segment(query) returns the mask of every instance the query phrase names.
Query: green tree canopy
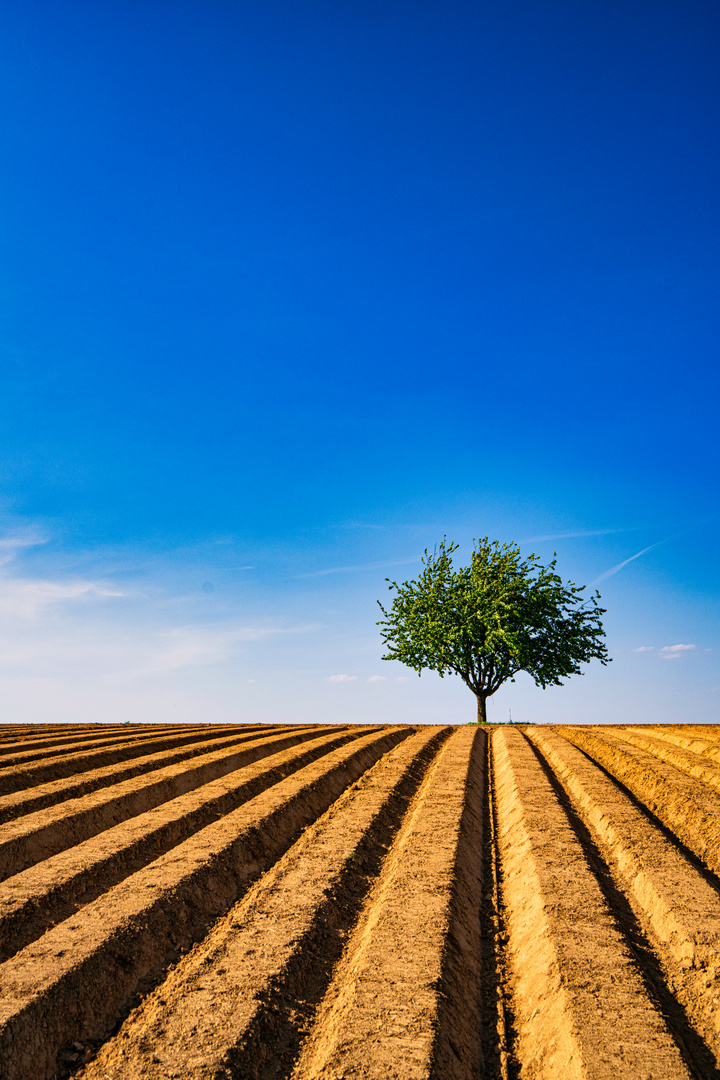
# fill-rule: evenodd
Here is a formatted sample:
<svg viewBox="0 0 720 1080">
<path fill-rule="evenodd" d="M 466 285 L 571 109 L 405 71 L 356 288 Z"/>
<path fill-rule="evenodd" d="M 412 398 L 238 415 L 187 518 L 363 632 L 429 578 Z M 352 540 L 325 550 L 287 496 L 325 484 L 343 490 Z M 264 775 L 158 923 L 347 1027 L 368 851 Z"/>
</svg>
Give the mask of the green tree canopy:
<svg viewBox="0 0 720 1080">
<path fill-rule="evenodd" d="M 606 610 L 598 606 L 599 593 L 583 598 L 585 587 L 563 582 L 556 572 L 556 558 L 544 567 L 534 553 L 523 560 L 518 546 L 484 539 L 475 542 L 470 565 L 454 570 L 452 556 L 459 545 L 444 541 L 431 553 L 426 549 L 419 579 L 400 584 L 390 581 L 389 590 L 397 592 L 388 611 L 378 602 L 385 618 L 379 622 L 387 652 L 383 660 L 399 660 L 418 672 L 434 670 L 442 677 L 456 672 L 477 697 L 478 722 L 487 722 L 486 701 L 505 682 L 524 670 L 542 687 L 562 684 L 562 678 L 581 672 L 580 665 L 596 658 L 604 665 L 609 662 L 601 619 Z"/>
</svg>

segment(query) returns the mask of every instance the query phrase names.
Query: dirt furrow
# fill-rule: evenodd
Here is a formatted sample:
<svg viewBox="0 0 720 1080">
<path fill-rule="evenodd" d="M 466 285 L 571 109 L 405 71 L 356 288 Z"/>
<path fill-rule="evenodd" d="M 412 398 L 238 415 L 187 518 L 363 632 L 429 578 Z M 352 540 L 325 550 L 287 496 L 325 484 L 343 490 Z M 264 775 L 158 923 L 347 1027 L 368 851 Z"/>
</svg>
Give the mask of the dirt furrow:
<svg viewBox="0 0 720 1080">
<path fill-rule="evenodd" d="M 720 727 L 707 725 L 599 725 L 514 728 L 96 724 L 92 725 L 0 725 L 0 1079 L 5 1080 L 187 1080 L 386 1080 L 720 1080 Z"/>
<path fill-rule="evenodd" d="M 33 737 L 40 738 L 50 738 L 56 735 L 69 731 L 75 735 L 92 729 L 92 725 L 77 725 L 73 724 L 65 725 L 44 724 L 38 725 L 11 724 L 0 724 L 0 745 L 7 741 L 16 741 Z"/>
<path fill-rule="evenodd" d="M 79 784 L 89 778 L 81 775 L 146 755 L 151 751 L 160 749 L 170 751 L 174 748 L 194 744 L 201 748 L 203 744 L 224 738 L 229 741 L 240 738 L 245 734 L 249 737 L 258 734 L 264 729 L 259 725 L 218 730 L 206 727 L 177 734 L 145 736 L 137 741 L 122 741 L 114 742 L 103 748 L 82 752 L 73 752 L 49 759 L 0 769 L 0 798 L 2 805 L 9 807 L 13 805 L 12 794 L 17 794 L 19 804 L 28 794 L 30 788 L 34 791 L 48 783 L 57 783 L 67 778 L 72 783 Z"/>
<path fill-rule="evenodd" d="M 667 730 L 659 725 L 654 727 L 648 732 L 647 728 L 631 727 L 624 728 L 628 732 L 639 735 L 651 734 L 653 738 L 660 740 L 689 751 L 702 757 L 707 758 L 720 762 L 720 745 L 711 739 L 690 733 L 679 732 L 675 730 Z"/>
<path fill-rule="evenodd" d="M 110 735 L 134 734 L 140 731 L 147 731 L 149 724 L 127 724 L 110 725 L 87 725 L 73 724 L 61 726 L 48 724 L 25 729 L 18 725 L 0 726 L 0 754 L 7 747 L 15 744 L 29 748 L 34 745 L 42 746 L 51 744 L 61 739 L 69 742 Z M 158 730 L 167 730 L 176 729 L 184 725 L 178 723 L 157 725 Z M 204 725 L 191 725 L 197 727 Z"/>
<path fill-rule="evenodd" d="M 160 730 L 183 727 L 182 723 L 159 724 L 122 722 L 114 724 L 58 724 L 48 723 L 36 725 L 24 725 L 18 724 L 0 725 L 0 745 L 14 741 L 27 741 L 33 739 L 54 739 L 69 734 L 79 738 L 89 738 L 96 735 L 130 732 L 131 733 L 144 729 Z M 216 726 L 209 724 L 195 724 L 190 726 Z"/>
<path fill-rule="evenodd" d="M 673 730 L 682 732 L 683 734 L 688 733 L 696 734 L 715 742 L 720 741 L 720 733 L 717 729 L 717 725 L 705 725 L 684 724 L 673 727 Z M 645 725 L 654 729 L 656 725 Z M 658 725 L 656 726 L 666 728 L 666 725 Z M 632 727 L 632 725 L 627 726 Z"/>
<path fill-rule="evenodd" d="M 485 1066 L 484 1080 L 510 1080 L 508 989 L 509 983 L 505 950 L 506 937 L 502 915 L 500 893 L 501 872 L 497 839 L 498 830 L 496 802 L 492 796 L 495 790 L 494 761 L 490 748 L 491 736 L 487 736 L 485 798 L 483 809 L 485 832 L 483 875 L 483 902 L 480 910 L 481 926 L 481 998 L 483 1055 Z"/>
<path fill-rule="evenodd" d="M 72 722 L 58 723 L 50 721 L 33 723 L 27 722 L 9 723 L 0 725 L 0 731 L 23 733 L 53 733 L 57 731 L 71 730 L 75 731 L 92 730 L 106 730 L 114 728 L 120 728 L 125 725 L 121 722 L 110 723 L 98 722 Z"/>
<path fill-rule="evenodd" d="M 601 734 L 597 729 L 589 730 L 563 726 L 554 729 L 567 740 L 581 749 L 614 777 L 694 854 L 716 877 L 720 885 L 720 798 L 701 782 L 680 772 L 676 768 L 644 750 L 634 747 L 605 729 Z"/>
<path fill-rule="evenodd" d="M 54 925 L 68 917 L 116 884 L 224 814 L 228 813 L 293 772 L 364 733 L 365 729 L 340 729 L 318 736 L 317 730 L 303 731 L 299 729 L 274 742 L 257 761 L 109 829 L 0 883 L 0 962 L 8 959 Z"/>
<path fill-rule="evenodd" d="M 206 725 L 160 727 L 156 730 L 148 731 L 147 725 L 133 729 L 129 728 L 103 733 L 87 733 L 81 736 L 35 741 L 28 743 L 18 742 L 3 746 L 0 750 L 0 766 L 3 770 L 11 766 L 26 767 L 35 763 L 50 762 L 53 757 L 75 754 L 79 757 L 92 749 L 107 746 L 120 746 L 124 743 L 131 745 L 136 741 L 165 738 L 169 738 L 175 733 L 186 734 L 218 731 L 219 735 L 224 729 L 213 729 Z"/>
<path fill-rule="evenodd" d="M 101 734 L 89 732 L 85 732 L 81 734 L 68 732 L 54 737 L 28 737 L 24 739 L 0 740 L 0 763 L 4 766 L 7 762 L 7 758 L 20 755 L 21 760 L 30 760 L 34 756 L 38 757 L 46 753 L 63 753 L 69 748 L 114 742 L 135 737 L 147 737 L 147 732 L 136 729 L 118 730 Z"/>
<path fill-rule="evenodd" d="M 108 729 L 123 726 L 119 724 L 77 724 L 73 723 L 57 724 L 51 722 L 34 724 L 24 723 L 10 723 L 0 725 L 0 737 L 18 737 L 33 734 L 47 735 L 53 733 L 69 730 L 74 732 L 95 729 Z"/>
<path fill-rule="evenodd" d="M 59 723 L 48 722 L 35 724 L 12 723 L 0 725 L 0 739 L 5 738 L 15 739 L 34 736 L 41 737 L 48 737 L 67 732 L 78 734 L 85 732 L 99 732 L 133 730 L 142 727 L 148 728 L 177 726 L 181 726 L 180 722 L 174 724 L 132 723 L 128 722 L 106 723 Z"/>
<path fill-rule="evenodd" d="M 245 895 L 139 1008 L 84 1073 L 85 1080 L 145 1077 L 159 1079 L 176 1074 L 196 1078 L 242 1074 L 245 1078 L 286 1075 L 312 1011 L 311 1002 L 321 996 L 351 926 L 413 794 L 439 746 L 450 734 L 451 728 L 425 728 L 385 755 L 323 815 Z"/>
<path fill-rule="evenodd" d="M 151 771 L 80 797 L 25 816 L 0 826 L 0 881 L 85 840 L 115 825 L 226 774 L 271 752 L 275 741 L 285 735 L 263 735 L 248 742 L 244 736 L 238 747 L 231 745 L 178 763 Z"/>
<path fill-rule="evenodd" d="M 103 1037 L 132 997 L 142 977 L 161 974 L 182 948 L 203 936 L 210 922 L 229 907 L 252 879 L 267 871 L 295 839 L 382 755 L 413 732 L 409 727 L 375 730 L 301 770 L 203 830 L 111 890 L 0 966 L 3 997 L 0 1006 L 0 1058 L 6 1069 L 4 1080 L 44 1080 L 56 1071 L 59 1051 L 74 1040 Z"/>
<path fill-rule="evenodd" d="M 524 1076 L 570 1080 L 604 1080 L 617 1077 L 629 1080 L 678 1080 L 691 1075 L 675 1042 L 648 991 L 631 952 L 612 915 L 580 843 L 533 750 L 520 731 L 495 730 L 492 741 L 495 772 L 504 918 L 509 937 L 507 953 L 510 966 L 514 1025 L 513 1052 Z"/>
<path fill-rule="evenodd" d="M 411 806 L 338 968 L 292 1075 L 293 1080 L 317 1080 L 354 1075 L 381 1080 L 392 1077 L 413 1080 L 432 1077 L 445 1080 L 467 1080 L 481 1074 L 479 958 L 479 918 L 482 864 L 481 852 L 485 733 L 473 728 L 456 730 L 438 755 Z"/>
<path fill-rule="evenodd" d="M 667 743 L 663 740 L 648 734 L 627 729 L 618 733 L 618 737 L 631 745 L 643 750 L 668 763 L 687 775 L 699 780 L 716 791 L 720 791 L 720 764 L 716 764 L 705 756 Z"/>
<path fill-rule="evenodd" d="M 665 978 L 705 1043 L 712 1048 L 715 1060 L 700 1061 L 697 1071 L 701 1076 L 720 1075 L 716 1069 L 720 1055 L 720 1005 L 718 999 L 720 968 L 720 895 L 646 814 L 579 750 L 553 732 L 536 727 L 526 732 L 566 791 L 573 809 L 591 830 L 617 887 L 624 893 L 652 947 L 660 958 Z M 687 1042 L 687 1031 L 679 1030 L 676 1036 Z"/>
<path fill-rule="evenodd" d="M 151 772 L 159 767 L 191 759 L 218 750 L 253 740 L 266 732 L 260 727 L 246 731 L 239 730 L 221 737 L 200 741 L 190 738 L 155 740 L 149 745 L 131 747 L 126 753 L 124 749 L 104 754 L 110 763 L 105 766 L 86 771 L 80 769 L 72 776 L 42 784 L 34 782 L 25 789 L 0 797 L 0 824 L 87 794 L 142 774 Z M 278 725 L 276 733 L 286 733 L 289 729 Z M 151 748 L 153 753 L 142 753 Z"/>
</svg>

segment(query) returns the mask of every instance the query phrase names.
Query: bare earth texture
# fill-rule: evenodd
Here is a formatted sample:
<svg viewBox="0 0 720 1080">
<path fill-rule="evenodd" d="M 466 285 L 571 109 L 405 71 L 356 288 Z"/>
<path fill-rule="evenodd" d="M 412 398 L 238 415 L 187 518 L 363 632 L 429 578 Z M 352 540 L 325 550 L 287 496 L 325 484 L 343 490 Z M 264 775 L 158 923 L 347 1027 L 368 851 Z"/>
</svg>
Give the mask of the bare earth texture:
<svg viewBox="0 0 720 1080">
<path fill-rule="evenodd" d="M 453 727 L 373 726 L 0 726 L 0 1079 L 163 1080 L 350 1080 L 720 1080 L 720 729 L 694 726 Z"/>
</svg>

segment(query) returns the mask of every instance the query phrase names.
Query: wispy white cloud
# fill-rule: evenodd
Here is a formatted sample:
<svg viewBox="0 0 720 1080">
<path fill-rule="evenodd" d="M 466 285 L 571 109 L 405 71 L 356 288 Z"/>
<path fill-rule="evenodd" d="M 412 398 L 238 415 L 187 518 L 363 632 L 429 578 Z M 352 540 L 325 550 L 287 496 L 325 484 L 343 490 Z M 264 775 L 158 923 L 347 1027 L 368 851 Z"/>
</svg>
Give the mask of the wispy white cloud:
<svg viewBox="0 0 720 1080">
<path fill-rule="evenodd" d="M 324 678 L 324 681 L 336 683 L 341 683 L 355 681 L 359 678 L 355 675 L 343 674 L 336 674 Z"/>
<path fill-rule="evenodd" d="M 327 568 L 316 571 L 295 575 L 300 579 L 311 578 L 336 574 L 375 569 L 382 569 L 394 566 L 406 565 L 419 562 L 421 557 L 415 556 L 413 557 L 400 560 L 384 561 L 362 564 Z"/>
<path fill-rule="evenodd" d="M 239 639 L 233 632 L 208 630 L 202 627 L 181 627 L 157 634 L 153 639 L 147 642 L 143 652 L 143 661 L 138 668 L 123 672 L 120 677 L 133 679 L 177 671 L 184 668 L 214 665 L 230 658 L 237 649 Z"/>
<path fill-rule="evenodd" d="M 375 675 L 368 677 L 367 682 L 372 683 L 383 681 L 387 681 L 387 677 L 379 675 Z"/>
<path fill-rule="evenodd" d="M 61 581 L 37 580 L 5 577 L 0 579 L 0 616 L 7 616 L 15 618 L 32 618 L 52 606 L 79 599 L 105 599 L 123 597 L 125 593 L 116 589 L 111 589 L 99 583 L 88 581 Z"/>
<path fill-rule="evenodd" d="M 590 587 L 593 587 L 617 573 L 630 563 L 666 541 L 667 537 L 645 548 L 606 571 L 600 575 L 590 583 Z"/>
<path fill-rule="evenodd" d="M 29 530 L 0 537 L 0 565 L 5 568 L 0 576 L 0 620 L 4 617 L 15 619 L 31 619 L 54 605 L 81 599 L 103 599 L 124 596 L 123 592 L 97 581 L 78 579 L 65 580 L 33 579 L 19 576 L 7 565 L 15 561 L 21 549 L 42 545 L 48 542 L 48 537 L 38 531 Z"/>
<path fill-rule="evenodd" d="M 650 646 L 642 646 L 634 649 L 632 651 L 639 653 L 645 652 L 652 651 L 654 647 Z"/>
<path fill-rule="evenodd" d="M 0 565 L 4 565 L 14 560 L 18 551 L 24 548 L 38 546 L 48 542 L 48 537 L 36 531 L 28 531 L 10 534 L 6 536 L 0 537 Z"/>
<path fill-rule="evenodd" d="M 519 543 L 537 543 L 564 539 L 589 537 L 610 535 L 635 530 L 614 528 L 610 529 L 587 530 L 535 536 L 524 539 Z"/>
<path fill-rule="evenodd" d="M 30 623 L 23 624 L 28 629 L 15 632 L 10 628 L 0 629 L 0 670 L 59 674 L 69 677 L 75 672 L 84 671 L 89 678 L 105 680 L 115 685 L 173 673 L 181 670 L 213 666 L 232 661 L 243 652 L 246 644 L 267 641 L 274 637 L 311 631 L 317 627 L 243 627 L 230 624 L 216 625 L 199 624 L 166 628 L 160 628 L 139 624 L 119 625 L 112 621 L 87 623 L 83 620 L 62 622 L 46 634 Z"/>
<path fill-rule="evenodd" d="M 14 534 L 0 538 L 0 549 L 4 549 L 17 550 L 25 547 L 41 545 L 48 542 L 48 537 L 36 532 Z"/>
<path fill-rule="evenodd" d="M 347 528 L 352 528 L 367 529 L 375 531 L 389 531 L 389 526 L 373 523 L 349 521 L 351 522 L 345 522 L 342 527 Z"/>
<path fill-rule="evenodd" d="M 304 632 L 316 628 L 312 626 L 284 628 L 278 627 L 253 627 L 188 625 L 158 632 L 145 644 L 143 655 L 146 661 L 139 668 L 126 672 L 124 677 L 135 678 L 192 667 L 207 666 L 223 663 L 237 654 L 245 643 L 262 641 L 274 636 Z"/>
<path fill-rule="evenodd" d="M 681 644 L 668 645 L 661 648 L 660 653 L 663 658 L 668 660 L 679 659 L 685 653 L 693 650 L 697 647 L 693 644 Z"/>
<path fill-rule="evenodd" d="M 318 624 L 288 625 L 277 624 L 247 625 L 234 618 L 212 623 L 173 618 L 176 611 L 161 591 L 140 591 L 131 584 L 126 587 L 85 576 L 28 577 L 17 572 L 21 549 L 47 542 L 46 536 L 27 532 L 0 537 L 0 666 L 6 676 L 71 683 L 83 677 L 99 686 L 137 683 L 138 679 L 160 683 L 165 675 L 187 669 L 195 669 L 231 662 L 250 643 L 317 630 Z M 120 608 L 114 605 L 119 598 L 127 600 Z M 110 609 L 102 602 L 113 601 Z"/>
<path fill-rule="evenodd" d="M 719 515 L 712 515 L 708 518 L 694 523 L 679 532 L 673 534 L 643 549 L 634 555 L 606 571 L 590 583 L 591 587 L 596 585 L 617 573 L 631 562 L 637 559 L 651 550 L 671 539 L 675 539 L 688 533 L 711 521 L 716 520 Z"/>
</svg>

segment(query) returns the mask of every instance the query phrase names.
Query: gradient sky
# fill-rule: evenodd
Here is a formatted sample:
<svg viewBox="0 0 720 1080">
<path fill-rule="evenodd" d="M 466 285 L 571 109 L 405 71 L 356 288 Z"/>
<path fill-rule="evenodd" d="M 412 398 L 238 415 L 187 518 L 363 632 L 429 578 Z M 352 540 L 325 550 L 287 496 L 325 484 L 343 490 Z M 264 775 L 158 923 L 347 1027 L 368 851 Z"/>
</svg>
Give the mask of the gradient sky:
<svg viewBox="0 0 720 1080">
<path fill-rule="evenodd" d="M 720 9 L 714 0 L 519 0 L 515 2 L 286 0 L 23 0 L 0 11 L 2 141 L 0 485 L 0 674 L 2 721 L 460 721 L 474 719 L 474 699 L 462 684 L 382 662 L 375 600 L 386 597 L 384 577 L 413 577 L 423 550 L 449 535 L 467 558 L 474 536 L 518 541 L 582 584 L 600 579 L 612 662 L 545 693 L 523 677 L 490 700 L 490 718 L 566 722 L 714 722 L 720 719 L 718 428 Z"/>
</svg>

